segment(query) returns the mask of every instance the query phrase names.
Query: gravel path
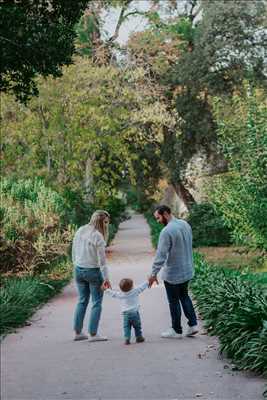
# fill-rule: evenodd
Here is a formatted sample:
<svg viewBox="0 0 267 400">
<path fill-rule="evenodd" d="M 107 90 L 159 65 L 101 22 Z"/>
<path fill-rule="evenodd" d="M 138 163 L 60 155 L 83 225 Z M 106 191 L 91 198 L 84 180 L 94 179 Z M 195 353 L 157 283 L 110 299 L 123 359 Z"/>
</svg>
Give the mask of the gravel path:
<svg viewBox="0 0 267 400">
<path fill-rule="evenodd" d="M 76 291 L 73 283 L 66 288 L 62 294 L 55 298 L 35 314 L 32 320 L 32 324 L 6 337 L 2 344 L 1 360 L 2 400 L 46 400 L 69 399 L 73 400 L 90 399 L 177 399 L 181 400 L 194 399 L 241 399 L 254 400 L 261 399 L 265 381 L 258 377 L 232 370 L 230 363 L 218 357 L 218 342 L 216 338 L 207 336 L 203 332 L 194 338 L 183 338 L 182 340 L 160 339 L 160 332 L 169 327 L 169 313 L 163 284 L 142 293 L 140 299 L 145 343 L 127 346 L 123 344 L 119 302 L 107 296 L 104 300 L 100 331 L 109 336 L 109 341 L 100 343 L 72 342 L 72 323 L 73 313 L 76 302 Z M 149 228 L 142 215 L 134 215 L 132 219 L 121 224 L 120 229 L 111 248 L 109 262 L 114 288 L 122 277 L 132 277 L 137 285 L 145 280 L 150 271 L 154 253 L 150 241 Z"/>
</svg>

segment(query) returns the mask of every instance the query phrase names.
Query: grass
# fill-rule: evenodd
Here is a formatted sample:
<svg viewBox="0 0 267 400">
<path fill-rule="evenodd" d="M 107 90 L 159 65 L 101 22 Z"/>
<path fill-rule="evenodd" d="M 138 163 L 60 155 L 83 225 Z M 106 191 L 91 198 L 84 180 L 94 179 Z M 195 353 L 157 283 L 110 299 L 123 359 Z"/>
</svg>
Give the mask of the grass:
<svg viewBox="0 0 267 400">
<path fill-rule="evenodd" d="M 247 268 L 255 272 L 267 272 L 267 263 L 260 251 L 250 251 L 248 252 L 245 248 L 236 246 L 230 246 L 226 247 L 199 247 L 194 250 L 199 253 L 203 255 L 205 259 L 209 264 L 213 264 L 218 265 L 222 267 L 235 269 L 239 269 L 243 270 Z"/>
</svg>

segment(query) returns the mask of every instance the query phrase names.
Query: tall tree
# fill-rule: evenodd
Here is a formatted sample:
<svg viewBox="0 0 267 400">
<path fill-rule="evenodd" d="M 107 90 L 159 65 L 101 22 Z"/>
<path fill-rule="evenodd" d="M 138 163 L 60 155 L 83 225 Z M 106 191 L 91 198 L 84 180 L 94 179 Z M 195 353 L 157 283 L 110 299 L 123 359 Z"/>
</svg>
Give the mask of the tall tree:
<svg viewBox="0 0 267 400">
<path fill-rule="evenodd" d="M 8 97 L 4 98 L 2 110 L 3 130 L 2 146 L 3 150 L 2 170 L 5 176 L 24 177 L 43 176 L 49 184 L 61 189 L 68 187 L 74 190 L 82 188 L 93 198 L 101 199 L 117 190 L 121 183 L 130 180 L 133 184 L 136 180 L 133 163 L 137 161 L 149 177 L 149 166 L 141 165 L 143 161 L 136 153 L 136 147 L 141 148 L 150 143 L 154 144 L 162 135 L 163 126 L 172 124 L 172 118 L 148 85 L 144 86 L 144 72 L 141 68 L 134 71 L 127 71 L 111 66 L 96 66 L 89 59 L 77 58 L 75 64 L 64 69 L 63 76 L 55 81 L 51 78 L 39 80 L 40 96 L 29 101 L 28 108 Z"/>
<path fill-rule="evenodd" d="M 229 163 L 229 172 L 218 177 L 214 180 L 211 192 L 211 198 L 223 215 L 226 224 L 230 227 L 236 243 L 256 248 L 261 248 L 267 252 L 267 182 L 266 178 L 267 164 L 267 105 L 265 93 L 261 90 L 255 90 L 247 82 L 244 86 L 244 94 L 237 93 L 233 96 L 218 98 L 214 100 L 215 115 L 218 122 L 218 140 L 223 152 Z"/>
<path fill-rule="evenodd" d="M 208 154 L 213 152 L 217 142 L 216 133 L 216 123 L 214 119 L 210 103 L 210 96 L 218 94 L 230 94 L 235 90 L 241 90 L 244 78 L 257 79 L 264 83 L 264 58 L 266 60 L 266 43 L 267 37 L 266 32 L 263 28 L 265 15 L 265 2 L 260 0 L 256 2 L 247 0 L 227 1 L 202 0 L 201 5 L 202 18 L 196 22 L 194 8 L 199 7 L 196 1 L 192 3 L 192 17 L 187 17 L 187 23 L 194 35 L 184 36 L 187 44 L 183 49 L 176 65 L 173 70 L 173 82 L 181 88 L 176 98 L 177 110 L 181 118 L 180 128 L 182 132 L 179 149 L 182 169 L 195 151 L 200 145 Z"/>
<path fill-rule="evenodd" d="M 216 131 L 217 127 L 211 104 L 211 96 L 220 93 L 230 93 L 234 90 L 242 90 L 242 79 L 249 77 L 263 82 L 264 70 L 266 32 L 264 28 L 264 1 L 244 1 L 186 0 L 182 2 L 173 1 L 168 3 L 169 8 L 165 7 L 164 19 L 160 10 L 162 4 L 158 3 L 159 7 L 156 7 L 147 14 L 150 22 L 150 28 L 131 37 L 127 46 L 130 63 L 134 65 L 142 65 L 145 69 L 150 80 L 169 111 L 177 110 L 177 123 L 172 127 L 164 127 L 164 139 L 161 146 L 163 158 L 169 172 L 168 178 L 175 188 L 177 193 L 188 206 L 195 201 L 188 189 L 186 171 L 189 162 L 199 151 L 205 157 L 213 172 L 223 172 L 226 168 L 226 162 L 223 156 L 219 154 L 217 143 Z"/>
<path fill-rule="evenodd" d="M 146 0 L 145 5 L 148 11 L 144 11 L 144 3 L 137 0 L 91 0 L 91 1 L 76 27 L 78 37 L 76 43 L 78 53 L 83 56 L 89 56 L 93 61 L 99 65 L 106 65 L 115 59 L 118 53 L 121 49 L 117 40 L 119 36 L 121 28 L 134 16 L 143 16 L 149 24 L 150 18 L 154 15 L 156 10 L 161 10 L 163 13 L 166 8 L 169 13 L 177 9 L 178 1 L 174 0 Z M 113 31 L 108 34 L 103 29 L 105 18 L 116 10 L 117 18 Z"/>
<path fill-rule="evenodd" d="M 57 77 L 61 75 L 61 67 L 65 64 L 70 64 L 72 55 L 74 51 L 74 43 L 75 33 L 74 26 L 79 19 L 89 0 L 78 0 L 74 2 L 63 0 L 40 0 L 36 1 L 28 0 L 5 0 L 0 2 L 0 21 L 1 73 L 0 90 L 6 92 L 13 92 L 19 100 L 26 102 L 32 95 L 36 95 L 38 91 L 34 78 L 39 74 L 43 76 L 51 75 Z"/>
</svg>

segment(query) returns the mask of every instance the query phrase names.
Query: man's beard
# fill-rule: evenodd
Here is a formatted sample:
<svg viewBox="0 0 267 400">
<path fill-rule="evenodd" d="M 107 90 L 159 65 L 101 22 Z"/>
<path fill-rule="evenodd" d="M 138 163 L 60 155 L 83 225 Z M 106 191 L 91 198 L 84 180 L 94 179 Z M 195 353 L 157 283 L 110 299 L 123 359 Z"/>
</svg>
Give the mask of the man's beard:
<svg viewBox="0 0 267 400">
<path fill-rule="evenodd" d="M 168 221 L 165 216 L 162 216 L 162 223 L 165 227 L 168 223 Z"/>
</svg>

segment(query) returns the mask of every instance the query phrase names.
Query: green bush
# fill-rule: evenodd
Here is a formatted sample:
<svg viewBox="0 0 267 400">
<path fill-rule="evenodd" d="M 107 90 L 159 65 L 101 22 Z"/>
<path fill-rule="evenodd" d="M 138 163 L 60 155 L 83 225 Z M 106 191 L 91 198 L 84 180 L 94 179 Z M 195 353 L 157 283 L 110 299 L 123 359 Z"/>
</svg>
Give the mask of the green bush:
<svg viewBox="0 0 267 400">
<path fill-rule="evenodd" d="M 113 239 L 118 231 L 119 225 L 122 221 L 128 218 L 128 216 L 126 212 L 126 202 L 122 199 L 114 197 L 111 197 L 106 203 L 102 204 L 100 208 L 104 208 L 107 212 L 108 211 L 111 217 L 111 222 L 109 226 L 109 238 L 108 243 L 110 243 Z"/>
<path fill-rule="evenodd" d="M 10 332 L 15 328 L 23 325 L 28 318 L 34 313 L 39 306 L 43 304 L 62 289 L 70 279 L 72 275 L 72 266 L 65 260 L 50 266 L 49 270 L 40 275 L 34 277 L 28 276 L 21 277 L 15 276 L 3 278 L 1 280 L 0 297 L 0 335 Z"/>
<path fill-rule="evenodd" d="M 127 203 L 133 210 L 138 211 L 140 210 L 140 205 L 138 199 L 137 191 L 132 188 L 128 188 L 126 192 Z"/>
<path fill-rule="evenodd" d="M 74 191 L 70 189 L 66 189 L 61 193 L 65 201 L 66 206 L 65 207 L 65 222 L 78 226 L 84 225 L 84 224 L 88 223 L 92 214 L 96 210 L 95 206 L 91 203 L 85 200 L 82 192 Z"/>
<path fill-rule="evenodd" d="M 267 108 L 264 94 L 247 86 L 245 89 L 246 95 L 235 94 L 232 99 L 217 99 L 214 109 L 218 126 L 218 138 L 221 149 L 228 162 L 229 172 L 215 179 L 210 195 L 211 200 L 221 212 L 226 223 L 231 230 L 236 243 L 255 248 L 267 249 L 267 182 L 266 178 L 267 162 Z"/>
<path fill-rule="evenodd" d="M 145 213 L 145 216 L 150 227 L 151 238 L 153 246 L 156 248 L 161 230 L 165 227 L 164 226 L 156 221 L 151 212 L 150 211 Z"/>
<path fill-rule="evenodd" d="M 144 179 L 143 183 L 144 187 L 143 188 L 141 182 L 140 183 L 141 186 L 138 186 L 134 188 L 133 187 L 127 188 L 126 192 L 125 190 L 126 195 L 127 203 L 131 209 L 135 210 L 137 212 L 141 213 L 145 213 L 152 209 L 153 206 L 155 201 L 152 197 L 152 190 L 150 190 L 150 196 L 147 192 L 147 183 L 148 185 L 147 179 Z M 150 189 L 155 189 L 156 181 L 152 184 L 150 181 Z M 143 174 L 143 169 L 142 172 Z M 152 179 L 153 181 L 153 176 Z"/>
<path fill-rule="evenodd" d="M 231 237 L 230 230 L 226 227 L 223 219 L 221 214 L 217 211 L 213 205 L 209 203 L 204 203 L 200 204 L 195 204 L 191 207 L 189 215 L 187 221 L 191 225 L 193 234 L 193 247 L 206 246 L 213 246 L 226 245 L 231 244 Z"/>
<path fill-rule="evenodd" d="M 109 241 L 113 239 L 120 223 L 126 216 L 125 210 L 126 204 L 121 198 L 109 198 L 105 204 L 95 205 L 86 202 L 81 193 L 65 190 L 61 195 L 45 186 L 44 182 L 40 179 L 14 180 L 4 178 L 2 182 L 1 189 L 0 229 L 0 251 L 1 255 L 0 272 L 4 273 L 37 274 L 43 271 L 52 262 L 67 254 L 76 228 L 89 222 L 92 213 L 99 208 L 105 208 L 111 215 L 110 233 Z"/>
<path fill-rule="evenodd" d="M 197 307 L 204 320 L 204 324 L 210 334 L 217 335 L 220 340 L 220 349 L 225 355 L 233 360 L 240 369 L 250 370 L 267 375 L 267 298 L 266 294 L 267 284 L 267 274 L 260 274 L 242 273 L 232 270 L 226 270 L 219 268 L 209 266 L 199 255 L 195 255 L 196 272 L 195 277 L 191 283 L 191 287 L 197 302 Z"/>
<path fill-rule="evenodd" d="M 67 189 L 61 194 L 64 198 L 66 204 L 65 211 L 65 221 L 71 224 L 78 226 L 84 225 L 89 222 L 91 216 L 96 209 L 104 209 L 108 211 L 111 216 L 111 222 L 109 226 L 109 242 L 113 239 L 118 229 L 120 222 L 127 218 L 126 209 L 126 203 L 121 199 L 114 197 L 109 198 L 105 203 L 99 205 L 95 205 L 86 201 L 83 196 L 81 192 L 75 192 L 71 190 Z"/>
<path fill-rule="evenodd" d="M 72 239 L 73 231 L 73 227 L 67 224 L 66 217 L 66 204 L 63 198 L 56 192 L 46 187 L 44 183 L 40 179 L 30 180 L 16 180 L 2 179 L 1 188 L 0 253 L 1 253 L 0 272 L 5 273 L 20 273 L 33 274 L 41 272 L 47 265 L 65 255 Z"/>
<path fill-rule="evenodd" d="M 109 212 L 111 216 L 111 223 L 112 221 L 115 225 L 119 223 L 126 218 L 126 211 L 125 213 L 126 208 L 126 204 L 124 200 L 115 197 L 111 198 L 104 204 L 103 208 Z"/>
</svg>

